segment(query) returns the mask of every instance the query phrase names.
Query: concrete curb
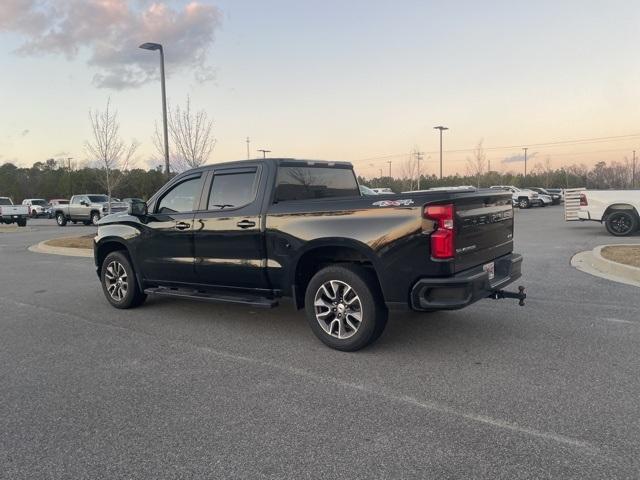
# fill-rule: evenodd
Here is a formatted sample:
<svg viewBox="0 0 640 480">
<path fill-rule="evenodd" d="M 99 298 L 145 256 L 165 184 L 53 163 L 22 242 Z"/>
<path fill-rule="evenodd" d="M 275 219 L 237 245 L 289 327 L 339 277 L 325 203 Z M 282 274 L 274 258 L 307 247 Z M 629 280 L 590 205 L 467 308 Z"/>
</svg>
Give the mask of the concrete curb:
<svg viewBox="0 0 640 480">
<path fill-rule="evenodd" d="M 25 232 L 32 231 L 32 228 L 28 226 L 23 227 L 19 227 L 16 225 L 0 225 L 0 233 L 20 233 Z"/>
<path fill-rule="evenodd" d="M 605 247 L 610 246 L 637 245 L 639 244 L 614 244 L 610 245 L 603 245 L 596 247 L 592 250 L 578 253 L 571 260 L 571 265 L 581 271 L 613 281 L 635 286 L 640 287 L 640 268 L 626 265 L 606 259 L 601 254 L 601 250 Z"/>
<path fill-rule="evenodd" d="M 62 247 L 49 246 L 45 243 L 49 240 L 46 240 L 35 245 L 30 246 L 28 250 L 32 252 L 59 255 L 77 257 L 93 257 L 93 250 L 89 249 Z"/>
</svg>

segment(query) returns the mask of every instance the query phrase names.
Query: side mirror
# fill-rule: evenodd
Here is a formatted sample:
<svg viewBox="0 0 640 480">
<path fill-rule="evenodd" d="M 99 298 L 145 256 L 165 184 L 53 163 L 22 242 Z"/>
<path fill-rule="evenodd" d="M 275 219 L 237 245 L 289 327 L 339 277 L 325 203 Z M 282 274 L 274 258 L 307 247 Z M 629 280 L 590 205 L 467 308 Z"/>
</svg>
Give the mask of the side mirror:
<svg viewBox="0 0 640 480">
<path fill-rule="evenodd" d="M 89 205 L 88 202 L 87 202 L 83 200 L 82 202 L 81 200 L 80 204 L 83 206 L 87 206 Z"/>
<path fill-rule="evenodd" d="M 131 202 L 128 206 L 128 214 L 132 216 L 140 217 L 144 217 L 148 214 L 147 205 L 145 202 Z"/>
</svg>

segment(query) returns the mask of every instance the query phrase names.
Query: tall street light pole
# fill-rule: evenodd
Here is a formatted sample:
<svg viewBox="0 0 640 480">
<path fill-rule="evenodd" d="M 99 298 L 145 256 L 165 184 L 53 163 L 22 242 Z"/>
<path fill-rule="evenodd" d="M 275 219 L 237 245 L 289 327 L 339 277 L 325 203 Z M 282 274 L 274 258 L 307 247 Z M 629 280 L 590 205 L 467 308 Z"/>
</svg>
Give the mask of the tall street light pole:
<svg viewBox="0 0 640 480">
<path fill-rule="evenodd" d="M 387 163 L 389 164 L 389 177 L 391 180 L 391 169 L 392 161 L 388 161 Z"/>
<path fill-rule="evenodd" d="M 527 153 L 528 147 L 523 147 L 524 155 L 524 177 L 526 181 L 527 173 Z"/>
<path fill-rule="evenodd" d="M 433 128 L 436 129 L 440 131 L 439 138 L 440 136 L 440 179 L 442 179 L 443 173 L 443 157 L 442 138 L 442 134 L 443 130 L 448 130 L 448 127 L 442 126 L 437 126 Z"/>
<path fill-rule="evenodd" d="M 246 138 L 247 150 L 247 159 L 250 159 L 250 138 L 248 137 Z"/>
<path fill-rule="evenodd" d="M 169 154 L 168 137 L 167 114 L 166 96 L 165 77 L 164 54 L 162 45 L 158 43 L 143 43 L 139 48 L 153 51 L 158 50 L 160 54 L 160 65 L 161 87 L 162 100 L 163 118 L 163 136 L 164 144 L 165 166 L 165 173 L 168 179 L 170 175 Z"/>
<path fill-rule="evenodd" d="M 259 149 L 256 151 L 261 152 L 262 152 L 263 156 L 263 158 L 266 158 L 266 154 L 272 152 L 269 150 L 263 149 Z"/>
</svg>

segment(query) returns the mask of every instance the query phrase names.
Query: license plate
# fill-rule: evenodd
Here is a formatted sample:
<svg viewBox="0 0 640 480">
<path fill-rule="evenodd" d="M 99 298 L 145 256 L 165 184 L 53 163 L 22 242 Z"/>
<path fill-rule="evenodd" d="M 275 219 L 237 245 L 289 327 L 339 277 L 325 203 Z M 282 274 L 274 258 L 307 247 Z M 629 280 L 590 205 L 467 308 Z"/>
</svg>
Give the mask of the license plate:
<svg viewBox="0 0 640 480">
<path fill-rule="evenodd" d="M 488 273 L 488 277 L 490 281 L 491 280 L 494 279 L 495 275 L 495 266 L 494 262 L 490 262 L 490 263 L 483 265 L 483 270 Z"/>
</svg>

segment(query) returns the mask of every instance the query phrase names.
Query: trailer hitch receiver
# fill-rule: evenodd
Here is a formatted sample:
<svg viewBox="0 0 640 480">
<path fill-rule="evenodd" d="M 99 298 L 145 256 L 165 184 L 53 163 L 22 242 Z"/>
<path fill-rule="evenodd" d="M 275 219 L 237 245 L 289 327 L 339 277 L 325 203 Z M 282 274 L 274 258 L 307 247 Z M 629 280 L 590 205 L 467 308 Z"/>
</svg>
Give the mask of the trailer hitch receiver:
<svg viewBox="0 0 640 480">
<path fill-rule="evenodd" d="M 489 296 L 489 298 L 496 299 L 503 299 L 510 298 L 519 299 L 519 306 L 524 306 L 526 297 L 525 288 L 524 286 L 518 286 L 518 292 L 510 292 L 502 290 L 496 290 L 492 292 Z"/>
</svg>

